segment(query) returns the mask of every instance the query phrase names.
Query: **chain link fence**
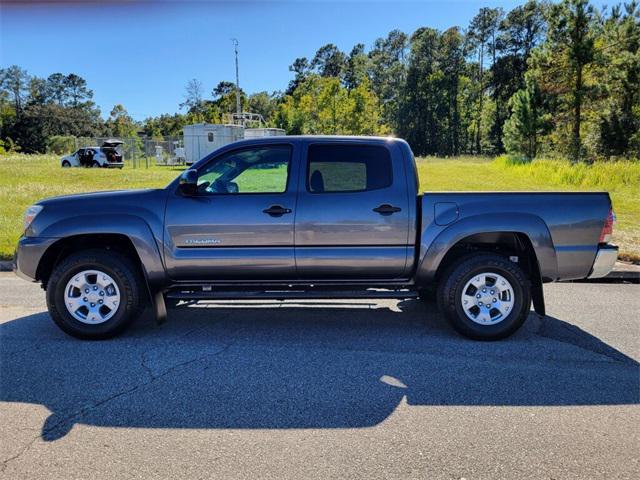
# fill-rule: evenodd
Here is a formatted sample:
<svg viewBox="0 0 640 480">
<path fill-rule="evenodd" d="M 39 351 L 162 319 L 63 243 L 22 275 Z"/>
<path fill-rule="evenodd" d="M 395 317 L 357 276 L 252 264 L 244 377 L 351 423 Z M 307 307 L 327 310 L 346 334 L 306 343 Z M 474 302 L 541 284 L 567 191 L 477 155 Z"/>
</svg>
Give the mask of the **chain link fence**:
<svg viewBox="0 0 640 480">
<path fill-rule="evenodd" d="M 185 161 L 183 143 L 181 137 L 165 137 L 162 139 L 151 139 L 139 137 L 76 137 L 74 141 L 75 150 L 80 148 L 95 147 L 100 147 L 105 141 L 112 140 L 118 140 L 124 142 L 118 148 L 125 162 L 130 164 L 134 168 L 148 168 L 153 165 L 169 166 L 184 165 Z"/>
</svg>

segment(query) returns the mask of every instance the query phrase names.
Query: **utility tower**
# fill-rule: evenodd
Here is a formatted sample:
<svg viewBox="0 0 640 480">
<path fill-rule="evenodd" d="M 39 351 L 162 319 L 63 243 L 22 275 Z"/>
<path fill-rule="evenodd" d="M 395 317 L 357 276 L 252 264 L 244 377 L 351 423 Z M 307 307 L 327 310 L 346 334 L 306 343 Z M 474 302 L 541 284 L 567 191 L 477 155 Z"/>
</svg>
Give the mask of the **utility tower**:
<svg viewBox="0 0 640 480">
<path fill-rule="evenodd" d="M 236 82 L 236 112 L 239 120 L 242 116 L 241 102 L 239 82 L 239 78 L 238 55 L 238 40 L 232 37 L 232 41 L 234 45 L 235 53 L 235 60 Z"/>
</svg>

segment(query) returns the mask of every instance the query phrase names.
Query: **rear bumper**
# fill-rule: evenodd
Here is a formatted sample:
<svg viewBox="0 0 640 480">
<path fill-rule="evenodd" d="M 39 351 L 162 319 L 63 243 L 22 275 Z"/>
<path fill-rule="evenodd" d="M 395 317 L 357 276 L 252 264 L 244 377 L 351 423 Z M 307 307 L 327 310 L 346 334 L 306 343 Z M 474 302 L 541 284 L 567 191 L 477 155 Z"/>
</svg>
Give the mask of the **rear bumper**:
<svg viewBox="0 0 640 480">
<path fill-rule="evenodd" d="M 599 246 L 591 272 L 588 278 L 600 278 L 605 276 L 611 272 L 617 259 L 618 251 L 618 246 L 608 245 Z"/>
<path fill-rule="evenodd" d="M 21 278 L 33 282 L 37 281 L 37 269 L 44 254 L 49 247 L 59 239 L 57 238 L 21 237 L 18 243 L 14 257 L 13 266 L 13 271 Z"/>
</svg>

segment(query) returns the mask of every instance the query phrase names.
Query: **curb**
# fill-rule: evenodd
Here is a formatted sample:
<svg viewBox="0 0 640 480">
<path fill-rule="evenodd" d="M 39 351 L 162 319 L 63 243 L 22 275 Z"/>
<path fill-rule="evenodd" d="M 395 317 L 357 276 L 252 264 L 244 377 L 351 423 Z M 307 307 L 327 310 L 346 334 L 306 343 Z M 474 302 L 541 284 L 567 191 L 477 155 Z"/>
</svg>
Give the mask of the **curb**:
<svg viewBox="0 0 640 480">
<path fill-rule="evenodd" d="M 568 282 L 585 283 L 627 283 L 640 284 L 640 266 L 617 261 L 613 271 L 609 273 L 606 277 L 594 279 L 573 280 Z M 0 261 L 0 272 L 9 272 L 13 271 L 13 265 L 12 261 Z"/>
</svg>

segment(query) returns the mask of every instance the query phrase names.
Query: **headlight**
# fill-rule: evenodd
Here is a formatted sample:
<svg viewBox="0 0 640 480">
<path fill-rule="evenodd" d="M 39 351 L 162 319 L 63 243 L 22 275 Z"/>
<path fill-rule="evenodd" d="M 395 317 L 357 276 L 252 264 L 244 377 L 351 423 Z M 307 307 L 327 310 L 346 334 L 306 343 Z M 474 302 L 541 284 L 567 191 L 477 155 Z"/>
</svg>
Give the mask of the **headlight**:
<svg viewBox="0 0 640 480">
<path fill-rule="evenodd" d="M 24 218 L 24 230 L 26 230 L 31 224 L 37 215 L 42 211 L 43 207 L 39 205 L 34 205 L 29 207 L 28 207 L 25 213 Z"/>
</svg>

